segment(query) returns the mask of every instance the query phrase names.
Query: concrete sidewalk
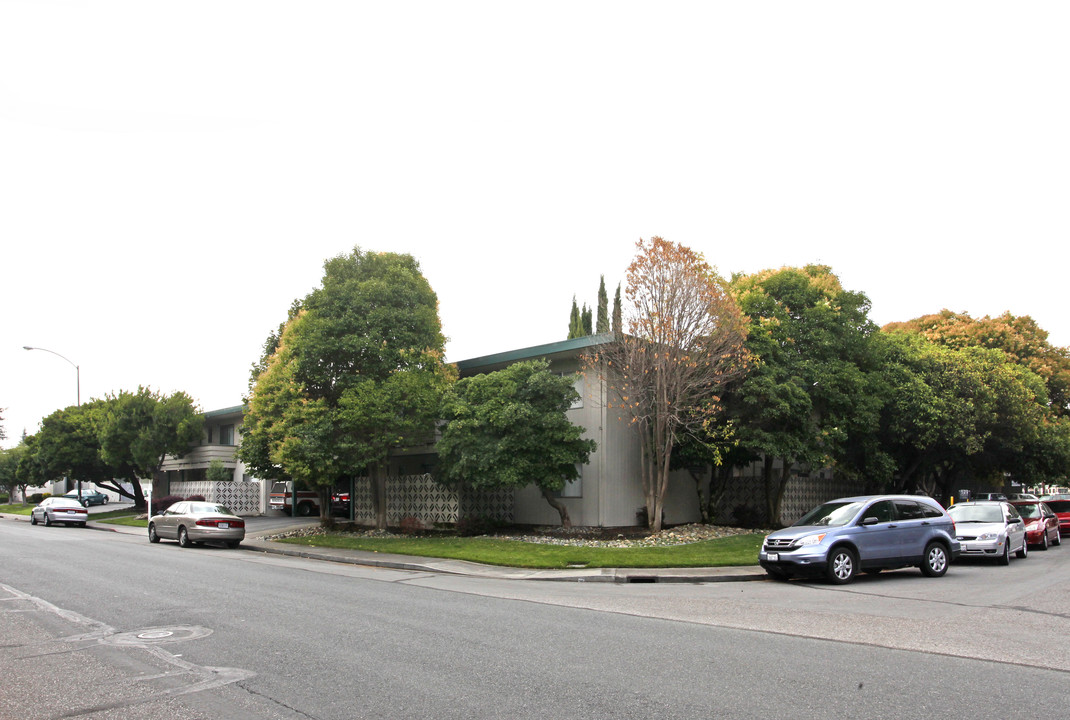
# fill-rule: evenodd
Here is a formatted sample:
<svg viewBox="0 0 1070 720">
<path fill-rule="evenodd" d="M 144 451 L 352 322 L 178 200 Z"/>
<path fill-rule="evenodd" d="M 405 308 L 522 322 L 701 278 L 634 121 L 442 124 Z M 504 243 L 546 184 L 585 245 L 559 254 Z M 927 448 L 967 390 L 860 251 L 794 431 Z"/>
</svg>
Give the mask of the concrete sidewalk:
<svg viewBox="0 0 1070 720">
<path fill-rule="evenodd" d="M 302 528 L 318 526 L 318 520 L 246 517 L 246 538 L 241 545 L 242 549 L 278 555 L 365 566 L 493 579 L 621 583 L 694 583 L 766 580 L 767 574 L 758 566 L 707 568 L 575 568 L 559 570 L 540 570 L 494 566 L 458 560 L 429 558 L 354 550 L 311 547 L 267 540 L 263 537 Z M 146 536 L 146 529 L 89 521 L 88 529 Z M 29 517 L 9 514 L 2 517 L 29 522 Z"/>
</svg>

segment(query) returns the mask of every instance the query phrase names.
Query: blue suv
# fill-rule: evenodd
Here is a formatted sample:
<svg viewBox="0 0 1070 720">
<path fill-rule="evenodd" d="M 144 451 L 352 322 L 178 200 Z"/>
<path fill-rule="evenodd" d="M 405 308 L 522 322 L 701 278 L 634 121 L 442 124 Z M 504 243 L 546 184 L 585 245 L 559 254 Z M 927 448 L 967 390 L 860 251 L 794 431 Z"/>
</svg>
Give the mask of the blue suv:
<svg viewBox="0 0 1070 720">
<path fill-rule="evenodd" d="M 960 545 L 956 537 L 953 520 L 935 500 L 921 496 L 883 495 L 842 498 L 828 502 L 809 512 L 792 526 L 772 533 L 765 540 L 759 554 L 759 563 L 772 578 L 785 579 L 799 575 L 823 575 L 837 585 L 851 582 L 859 570 L 874 573 L 887 569 L 917 566 L 928 577 L 938 577 L 944 575 L 950 562 L 960 555 Z"/>
</svg>

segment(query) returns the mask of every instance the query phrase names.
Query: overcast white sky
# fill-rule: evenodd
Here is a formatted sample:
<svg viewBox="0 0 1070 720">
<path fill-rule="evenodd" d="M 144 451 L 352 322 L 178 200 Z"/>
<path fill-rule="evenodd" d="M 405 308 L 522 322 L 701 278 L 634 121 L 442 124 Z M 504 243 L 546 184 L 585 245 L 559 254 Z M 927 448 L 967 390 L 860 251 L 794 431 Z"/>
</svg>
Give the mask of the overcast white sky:
<svg viewBox="0 0 1070 720">
<path fill-rule="evenodd" d="M 25 344 L 50 349 L 80 365 L 82 400 L 142 384 L 167 392 L 186 390 L 207 410 L 239 405 L 264 337 L 283 320 L 290 303 L 319 284 L 324 259 L 361 247 L 412 253 L 437 292 L 451 361 L 565 339 L 572 297 L 594 305 L 600 273 L 613 293 L 640 239 L 658 235 L 701 251 L 723 274 L 818 262 L 831 265 L 847 288 L 867 293 L 879 324 L 950 308 L 977 316 L 1007 312 L 1033 315 L 1057 345 L 1070 345 L 1070 320 L 1065 311 L 1070 153 L 1070 2 L 914 2 L 477 2 L 0 0 L 0 236 L 3 242 L 0 293 L 0 397 L 8 448 L 52 411 L 76 401 L 75 369 L 56 356 L 21 349 Z"/>
</svg>

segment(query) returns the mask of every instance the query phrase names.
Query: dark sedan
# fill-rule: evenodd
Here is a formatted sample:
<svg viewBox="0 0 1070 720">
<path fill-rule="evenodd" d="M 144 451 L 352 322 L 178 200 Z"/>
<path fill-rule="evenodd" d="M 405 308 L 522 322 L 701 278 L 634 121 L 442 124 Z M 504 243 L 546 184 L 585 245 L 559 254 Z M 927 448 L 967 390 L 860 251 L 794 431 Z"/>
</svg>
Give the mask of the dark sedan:
<svg viewBox="0 0 1070 720">
<path fill-rule="evenodd" d="M 95 491 L 83 489 L 81 493 L 81 503 L 85 508 L 93 505 L 106 505 L 108 502 L 108 498 L 105 494 Z M 78 490 L 66 493 L 63 497 L 70 498 L 79 501 Z"/>
</svg>

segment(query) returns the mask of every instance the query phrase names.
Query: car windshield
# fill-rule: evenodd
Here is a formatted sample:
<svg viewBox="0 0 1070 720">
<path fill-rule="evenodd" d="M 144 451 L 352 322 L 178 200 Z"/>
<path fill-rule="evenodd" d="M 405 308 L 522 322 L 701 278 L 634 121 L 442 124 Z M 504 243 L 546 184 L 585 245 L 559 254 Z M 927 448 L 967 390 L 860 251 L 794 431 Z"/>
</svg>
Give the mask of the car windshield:
<svg viewBox="0 0 1070 720">
<path fill-rule="evenodd" d="M 809 512 L 793 525 L 798 526 L 811 526 L 816 525 L 839 526 L 846 525 L 855 517 L 863 503 L 859 502 L 830 502 L 822 505 Z"/>
<path fill-rule="evenodd" d="M 233 514 L 224 506 L 219 504 L 194 502 L 190 504 L 189 513 L 192 514 L 224 514 L 228 515 Z"/>
<path fill-rule="evenodd" d="M 965 504 L 963 505 L 955 505 L 948 509 L 948 513 L 950 514 L 956 523 L 966 523 L 970 522 L 987 523 L 1003 523 L 1003 516 L 1001 507 L 997 505 L 977 505 Z"/>
<path fill-rule="evenodd" d="M 1019 513 L 1024 518 L 1033 519 L 1040 518 L 1042 515 L 1040 508 L 1038 504 L 1020 504 L 1015 506 Z"/>
</svg>

